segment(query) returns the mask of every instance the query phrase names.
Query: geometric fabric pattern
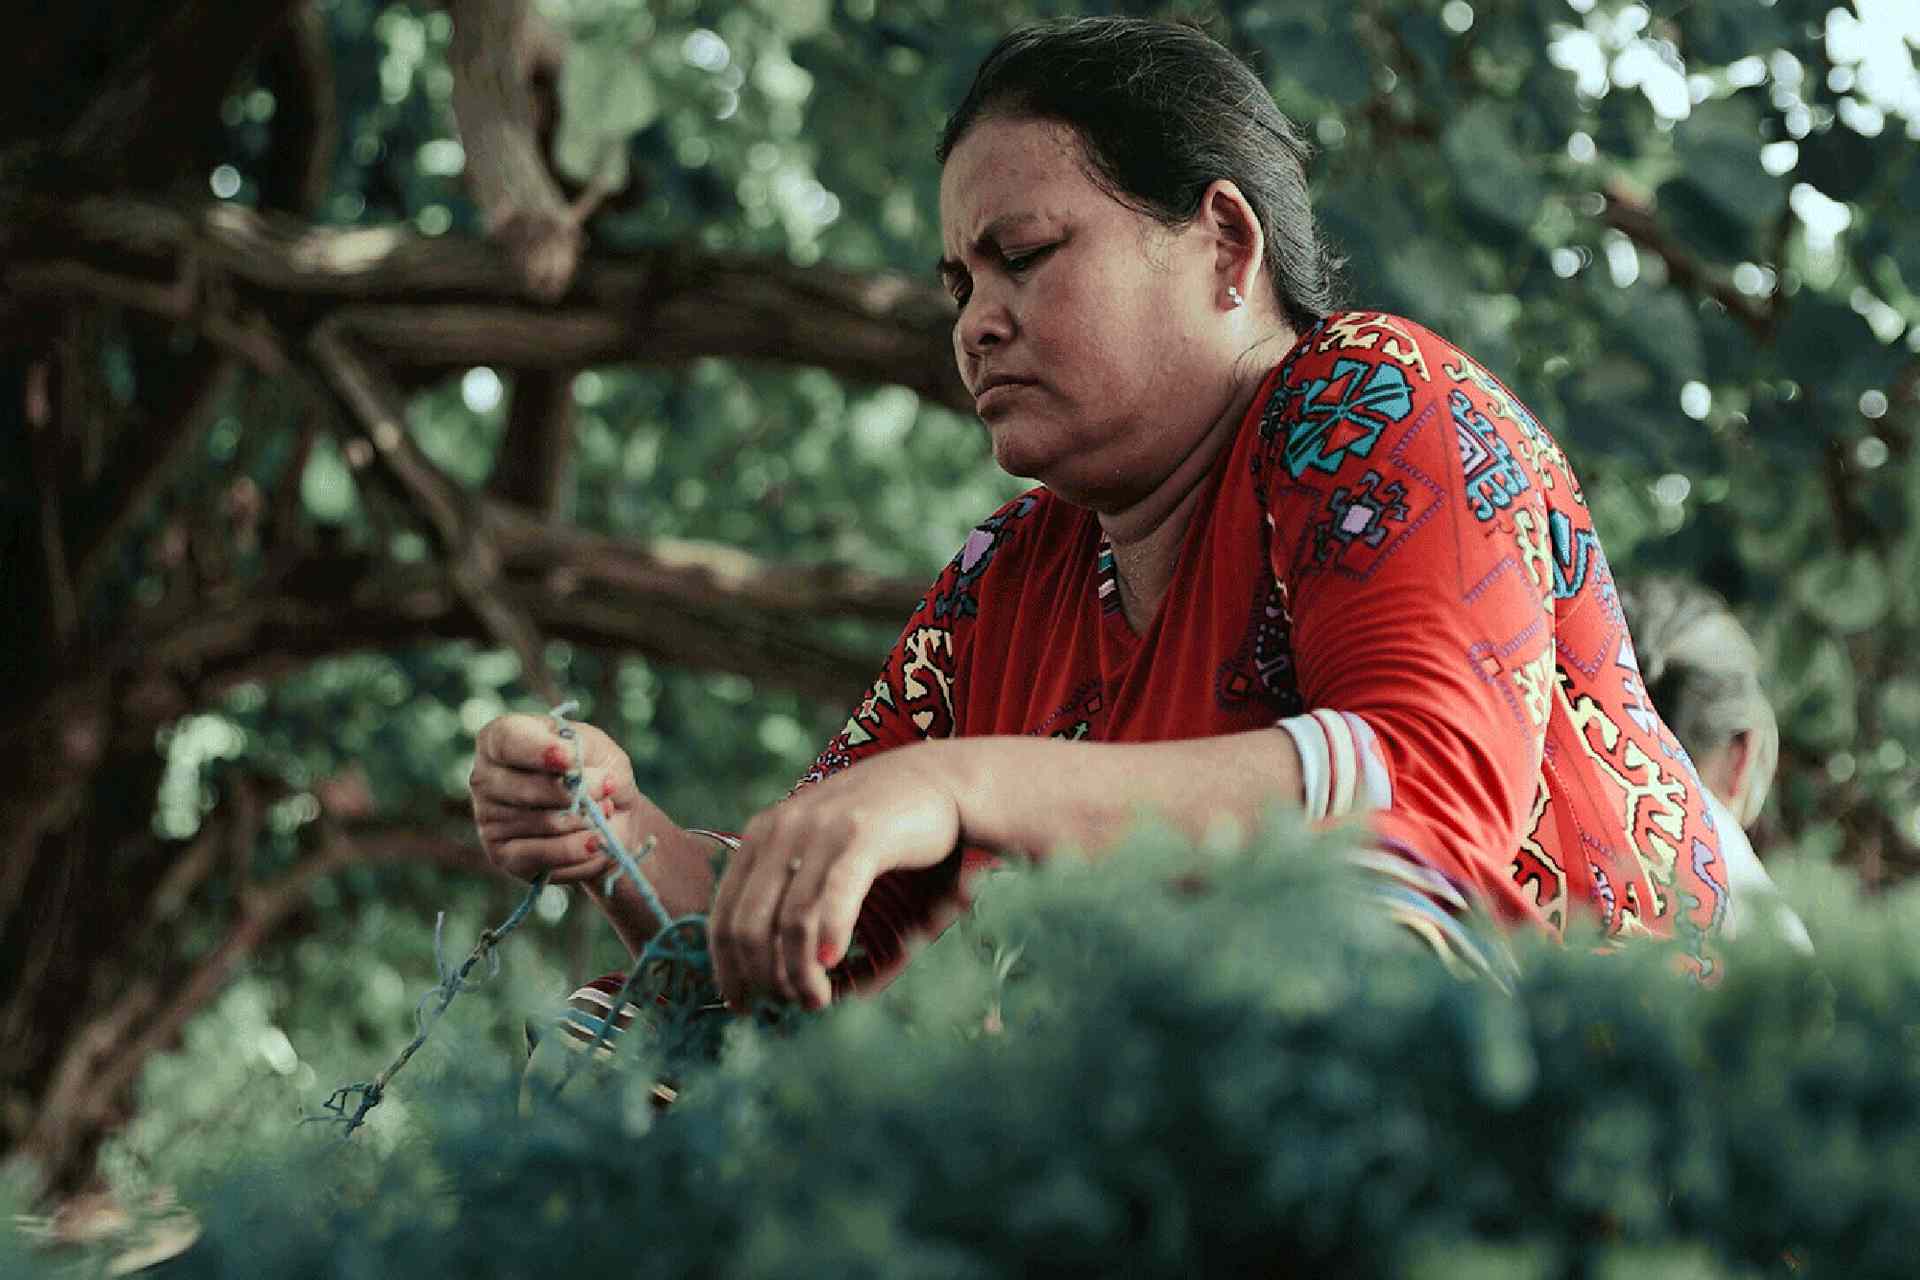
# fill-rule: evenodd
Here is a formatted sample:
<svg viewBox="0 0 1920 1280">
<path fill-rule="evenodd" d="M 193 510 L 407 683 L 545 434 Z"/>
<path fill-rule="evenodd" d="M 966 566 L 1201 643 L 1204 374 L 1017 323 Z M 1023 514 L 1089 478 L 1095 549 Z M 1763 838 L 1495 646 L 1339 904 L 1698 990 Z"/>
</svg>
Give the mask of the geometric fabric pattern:
<svg viewBox="0 0 1920 1280">
<path fill-rule="evenodd" d="M 1446 913 L 1465 901 L 1502 919 L 1558 932 L 1581 914 L 1613 936 L 1669 935 L 1703 976 L 1717 965 L 1711 936 L 1729 911 L 1718 842 L 1696 774 L 1667 727 L 1610 659 L 1631 649 L 1600 539 L 1565 456 L 1533 414 L 1467 355 L 1413 321 L 1379 312 L 1340 312 L 1312 328 L 1269 371 L 1246 416 L 1198 489 L 1166 598 L 1138 634 L 1117 604 L 1117 574 L 1099 518 L 1038 487 L 983 521 L 926 594 L 873 684 L 799 785 L 929 737 L 1023 733 L 1091 743 L 1160 742 L 1282 727 L 1293 738 L 1304 772 L 1300 802 L 1311 819 L 1366 821 L 1380 866 L 1407 868 L 1391 882 Z M 936 897 L 1004 851 L 965 848 L 935 872 L 881 876 L 860 915 L 855 937 L 876 969 L 901 958 Z"/>
</svg>

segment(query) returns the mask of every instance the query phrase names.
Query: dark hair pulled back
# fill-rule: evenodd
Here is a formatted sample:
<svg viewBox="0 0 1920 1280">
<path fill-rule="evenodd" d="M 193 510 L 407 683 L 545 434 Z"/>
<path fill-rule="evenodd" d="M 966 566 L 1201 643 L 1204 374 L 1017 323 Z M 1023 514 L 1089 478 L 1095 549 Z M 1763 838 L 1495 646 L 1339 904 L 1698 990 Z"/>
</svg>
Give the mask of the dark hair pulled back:
<svg viewBox="0 0 1920 1280">
<path fill-rule="evenodd" d="M 1217 179 L 1236 183 L 1259 219 L 1265 236 L 1265 265 L 1282 309 L 1295 329 L 1305 331 L 1338 305 L 1338 261 L 1322 241 L 1309 204 L 1305 168 L 1312 150 L 1297 126 L 1280 112 L 1264 85 L 1238 56 L 1192 24 L 1129 18 L 1078 18 L 1022 26 L 1001 39 L 984 59 L 966 96 L 949 119 L 936 153 L 942 166 L 969 129 L 985 117 L 1050 119 L 1076 130 L 1096 179 L 1118 199 L 1169 227 L 1185 226 L 1198 212 L 1205 189 Z"/>
</svg>

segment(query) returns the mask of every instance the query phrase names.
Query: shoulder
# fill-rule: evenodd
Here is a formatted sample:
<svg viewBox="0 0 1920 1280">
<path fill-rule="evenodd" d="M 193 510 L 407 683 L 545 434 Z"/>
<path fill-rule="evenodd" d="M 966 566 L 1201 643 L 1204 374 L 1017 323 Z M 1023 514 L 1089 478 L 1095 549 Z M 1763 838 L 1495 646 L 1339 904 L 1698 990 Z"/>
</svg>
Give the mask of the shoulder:
<svg viewBox="0 0 1920 1280">
<path fill-rule="evenodd" d="M 1394 370 L 1411 385 L 1432 385 L 1441 374 L 1439 366 L 1460 356 L 1455 345 L 1412 320 L 1386 312 L 1353 310 L 1331 313 L 1302 335 L 1280 363 L 1280 385 L 1296 385 L 1304 381 L 1322 378 L 1340 365 L 1378 366 Z"/>
<path fill-rule="evenodd" d="M 1003 559 L 1015 546 L 1034 541 L 1034 534 L 1056 519 L 1064 504 L 1048 489 L 1040 485 L 1008 501 L 973 528 L 946 568 L 948 573 L 972 577 L 986 573 L 994 563 Z"/>
<path fill-rule="evenodd" d="M 1274 389 L 1293 388 L 1328 378 L 1337 368 L 1381 368 L 1383 384 L 1404 384 L 1416 395 L 1422 390 L 1443 389 L 1463 381 L 1476 383 L 1490 375 L 1472 357 L 1420 322 L 1385 311 L 1335 311 L 1301 336 L 1282 359 Z"/>
<path fill-rule="evenodd" d="M 1043 531 L 1070 509 L 1045 487 L 1037 487 L 1014 497 L 974 527 L 939 576 L 923 607 L 938 621 L 951 621 L 977 615 L 981 583 L 989 577 L 1004 574 L 1032 556 L 1048 541 Z"/>
<path fill-rule="evenodd" d="M 1369 458 L 1383 437 L 1398 429 L 1402 434 L 1446 406 L 1450 367 L 1463 358 L 1456 347 L 1413 322 L 1385 312 L 1345 311 L 1329 315 L 1300 337 L 1273 373 L 1259 417 L 1259 435 L 1273 465 L 1297 482 L 1318 473 L 1333 475 L 1351 458 Z"/>
<path fill-rule="evenodd" d="M 1476 383 L 1488 376 L 1478 363 L 1451 341 L 1409 318 L 1386 312 L 1353 310 L 1332 313 L 1302 335 L 1279 364 L 1274 389 L 1295 389 L 1318 382 L 1323 384 L 1340 370 L 1377 370 L 1381 386 L 1405 386 L 1415 399 L 1424 391 L 1441 390 L 1458 383 Z"/>
<path fill-rule="evenodd" d="M 1551 463 L 1578 494 L 1563 455 L 1534 415 L 1500 380 L 1455 344 L 1410 319 L 1384 312 L 1346 311 L 1330 315 L 1302 336 L 1279 365 L 1260 414 L 1260 439 L 1270 455 L 1298 481 L 1316 471 L 1331 474 L 1350 456 L 1368 457 L 1382 437 L 1415 452 L 1447 451 L 1445 442 L 1457 436 L 1469 457 L 1461 460 L 1469 474 L 1476 458 L 1491 464 L 1516 452 L 1537 468 Z M 1410 442 L 1424 424 L 1436 419 L 1455 428 L 1430 433 L 1417 450 Z"/>
</svg>

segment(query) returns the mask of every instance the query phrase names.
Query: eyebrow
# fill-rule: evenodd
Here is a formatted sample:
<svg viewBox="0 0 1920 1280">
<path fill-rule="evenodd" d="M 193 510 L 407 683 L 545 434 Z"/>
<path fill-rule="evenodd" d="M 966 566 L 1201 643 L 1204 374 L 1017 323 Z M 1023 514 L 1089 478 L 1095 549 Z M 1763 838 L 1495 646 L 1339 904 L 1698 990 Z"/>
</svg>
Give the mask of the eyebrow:
<svg viewBox="0 0 1920 1280">
<path fill-rule="evenodd" d="M 988 248 L 995 245 L 1003 234 L 1015 227 L 1043 221 L 1040 215 L 1034 212 L 1022 211 L 1003 214 L 990 221 L 975 239 L 972 246 L 976 252 L 983 252 Z M 956 259 L 943 257 L 938 260 L 936 271 L 944 282 L 965 271 L 964 264 Z"/>
</svg>

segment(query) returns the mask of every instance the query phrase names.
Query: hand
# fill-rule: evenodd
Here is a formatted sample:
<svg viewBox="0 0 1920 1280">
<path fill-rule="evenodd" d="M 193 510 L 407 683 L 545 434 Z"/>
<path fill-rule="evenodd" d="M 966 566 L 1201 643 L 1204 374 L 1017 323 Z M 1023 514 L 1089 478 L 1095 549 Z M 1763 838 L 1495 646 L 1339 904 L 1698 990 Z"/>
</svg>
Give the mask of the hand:
<svg viewBox="0 0 1920 1280">
<path fill-rule="evenodd" d="M 826 972 L 845 956 L 859 911 L 874 881 L 885 872 L 933 867 L 952 854 L 962 832 L 957 789 L 937 742 L 890 750 L 809 787 L 749 821 L 717 892 L 708 925 L 718 991 L 733 1009 L 742 1009 L 751 993 L 763 990 L 814 1009 L 825 1006 L 833 992 Z"/>
<path fill-rule="evenodd" d="M 577 764 L 573 744 L 559 737 L 550 717 L 512 713 L 490 721 L 478 734 L 469 788 L 476 828 L 489 860 L 512 876 L 528 880 L 549 872 L 552 883 L 591 881 L 608 874 L 614 863 L 584 814 L 570 814 L 571 794 L 564 780 Z M 603 732 L 585 723 L 575 723 L 584 761 L 583 790 L 597 800 L 615 834 L 631 849 L 630 820 L 639 796 L 628 755 Z"/>
</svg>

